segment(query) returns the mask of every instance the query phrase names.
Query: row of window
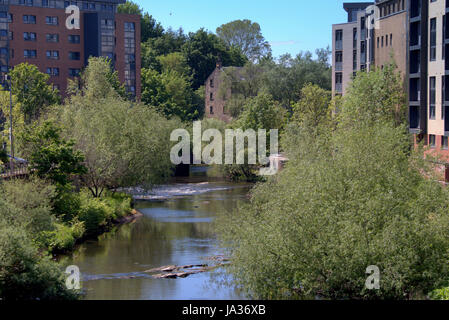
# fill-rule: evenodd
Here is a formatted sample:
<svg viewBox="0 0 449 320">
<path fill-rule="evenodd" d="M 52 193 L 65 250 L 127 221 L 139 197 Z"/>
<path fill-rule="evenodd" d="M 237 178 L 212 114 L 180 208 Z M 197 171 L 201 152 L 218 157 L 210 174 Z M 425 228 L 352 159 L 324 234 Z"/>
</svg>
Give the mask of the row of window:
<svg viewBox="0 0 449 320">
<path fill-rule="evenodd" d="M 380 11 L 380 17 L 388 16 L 389 15 L 405 10 L 405 0 L 396 0 L 387 4 L 379 5 L 378 6 L 378 7 Z"/>
<path fill-rule="evenodd" d="M 34 32 L 24 32 L 23 35 L 23 39 L 26 41 L 36 41 L 37 39 L 37 34 Z M 52 42 L 56 43 L 59 42 L 59 35 L 57 34 L 46 34 L 46 41 L 48 42 Z M 68 38 L 68 42 L 72 44 L 79 44 L 80 42 L 80 35 L 69 35 Z M 3 31 L 8 32 L 5 30 L 1 30 L 0 29 L 0 34 L 4 34 L 1 31 Z M 10 38 L 11 40 L 12 38 L 12 32 Z"/>
<path fill-rule="evenodd" d="M 444 150 L 449 150 L 449 141 L 448 137 L 445 136 L 441 136 L 441 148 Z M 436 135 L 429 135 L 429 145 L 431 148 L 435 148 L 436 146 Z"/>
<path fill-rule="evenodd" d="M 383 48 L 385 44 L 385 47 L 392 46 L 393 46 L 393 34 L 391 34 L 389 35 L 382 36 L 377 37 L 377 48 Z"/>
<path fill-rule="evenodd" d="M 46 69 L 46 73 L 49 75 L 54 77 L 59 76 L 60 72 L 60 70 L 59 68 L 49 67 L 47 68 Z M 76 68 L 68 68 L 69 76 L 79 76 L 81 70 Z"/>
<path fill-rule="evenodd" d="M 107 3 L 98 3 L 83 1 L 74 1 L 52 0 L 16 0 L 16 4 L 28 6 L 39 6 L 51 8 L 63 8 L 67 7 L 71 5 L 77 5 L 80 9 L 85 10 L 89 10 L 93 11 L 97 10 L 114 12 L 114 5 Z M 15 4 L 12 0 L 11 4 Z"/>
<path fill-rule="evenodd" d="M 37 58 L 37 50 L 33 49 L 27 49 L 25 50 L 24 51 L 24 58 L 33 59 Z M 48 50 L 47 49 L 46 54 L 47 59 L 53 59 L 58 60 L 60 56 L 58 50 Z M 72 60 L 80 60 L 80 52 L 69 52 L 69 59 Z M 6 47 L 1 49 L 6 49 L 7 51 Z"/>
<path fill-rule="evenodd" d="M 23 23 L 28 24 L 36 24 L 36 16 L 34 15 L 23 15 Z M 45 23 L 48 25 L 58 25 L 58 17 L 56 16 L 46 16 L 45 19 Z M 11 17 L 11 22 L 12 20 L 12 15 Z"/>
</svg>

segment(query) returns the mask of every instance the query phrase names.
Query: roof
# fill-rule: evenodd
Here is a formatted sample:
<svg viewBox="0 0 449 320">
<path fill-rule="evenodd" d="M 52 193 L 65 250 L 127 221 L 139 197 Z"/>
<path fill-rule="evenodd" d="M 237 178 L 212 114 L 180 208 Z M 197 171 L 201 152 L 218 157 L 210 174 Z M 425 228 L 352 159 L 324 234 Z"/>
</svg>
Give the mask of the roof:
<svg viewBox="0 0 449 320">
<path fill-rule="evenodd" d="M 344 10 L 348 12 L 356 10 L 364 10 L 369 6 L 374 4 L 374 2 L 357 2 L 353 3 L 344 3 L 343 6 Z"/>
</svg>

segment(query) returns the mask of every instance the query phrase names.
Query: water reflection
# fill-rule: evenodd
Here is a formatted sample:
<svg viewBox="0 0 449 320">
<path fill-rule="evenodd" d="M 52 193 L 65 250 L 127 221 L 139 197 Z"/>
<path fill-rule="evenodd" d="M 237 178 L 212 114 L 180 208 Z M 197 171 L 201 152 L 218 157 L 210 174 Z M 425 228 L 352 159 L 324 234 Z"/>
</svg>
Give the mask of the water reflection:
<svg viewBox="0 0 449 320">
<path fill-rule="evenodd" d="M 196 274 L 184 279 L 155 279 L 142 271 L 167 265 L 212 264 L 209 257 L 221 254 L 216 244 L 212 223 L 217 212 L 224 209 L 231 210 L 241 201 L 246 201 L 246 195 L 249 189 L 249 185 L 238 185 L 221 182 L 210 182 L 206 185 L 197 178 L 189 179 L 189 190 L 203 190 L 207 186 L 212 191 L 198 192 L 184 196 L 174 196 L 163 201 L 153 201 L 139 202 L 137 207 L 145 216 L 131 224 L 125 225 L 103 236 L 97 241 L 90 241 L 80 246 L 64 263 L 78 265 L 83 275 L 83 287 L 86 291 L 86 299 L 243 299 L 233 288 L 223 286 L 217 287 L 216 281 L 211 281 L 211 273 Z M 177 181 L 172 187 L 178 190 L 185 181 Z M 166 185 L 164 191 L 169 191 Z"/>
</svg>

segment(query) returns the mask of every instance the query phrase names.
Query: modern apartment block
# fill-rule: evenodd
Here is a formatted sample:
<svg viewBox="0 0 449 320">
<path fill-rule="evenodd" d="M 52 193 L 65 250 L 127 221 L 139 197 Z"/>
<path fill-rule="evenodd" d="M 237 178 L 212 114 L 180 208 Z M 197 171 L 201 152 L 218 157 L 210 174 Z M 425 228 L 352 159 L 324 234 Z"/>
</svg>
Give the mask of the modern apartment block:
<svg viewBox="0 0 449 320">
<path fill-rule="evenodd" d="M 92 56 L 102 56 L 109 57 L 118 73 L 120 79 L 130 94 L 139 97 L 141 92 L 140 71 L 141 67 L 140 46 L 140 17 L 136 15 L 121 14 L 117 13 L 117 6 L 127 0 L 77 1 L 49 0 L 0 0 L 0 73 L 3 79 L 5 73 L 16 65 L 24 62 L 36 65 L 41 71 L 50 75 L 50 81 L 65 95 L 68 79 L 79 75 L 81 71 L 87 64 L 88 58 Z M 66 13 L 66 7 L 76 5 L 80 10 L 79 28 L 67 29 L 66 22 L 71 13 Z"/>
<path fill-rule="evenodd" d="M 377 0 L 374 2 L 344 3 L 344 8 L 348 14 L 348 22 L 333 25 L 333 73 L 332 86 L 333 94 L 344 95 L 351 81 L 359 70 L 370 70 L 374 67 L 382 67 L 393 58 L 398 66 L 399 70 L 405 79 L 407 72 L 407 30 L 408 26 L 407 13 L 408 0 Z"/>
<path fill-rule="evenodd" d="M 415 134 L 416 142 L 423 141 L 428 147 L 431 153 L 436 153 L 443 158 L 441 171 L 445 173 L 447 182 L 449 178 L 449 172 L 448 168 L 449 160 L 448 142 L 449 132 L 449 6 L 449 0 L 410 0 L 410 13 L 409 17 L 410 41 L 408 46 L 410 75 L 409 80 L 409 100 L 410 132 Z"/>
<path fill-rule="evenodd" d="M 333 40 L 332 49 L 333 64 L 332 81 L 332 90 L 334 94 L 345 94 L 349 84 L 357 71 L 367 69 L 373 57 L 368 47 L 369 43 L 368 38 L 370 36 L 366 26 L 366 8 L 374 4 L 371 2 L 361 2 L 359 3 L 344 3 L 344 8 L 348 14 L 348 22 L 340 24 L 334 24 L 332 27 Z"/>
</svg>

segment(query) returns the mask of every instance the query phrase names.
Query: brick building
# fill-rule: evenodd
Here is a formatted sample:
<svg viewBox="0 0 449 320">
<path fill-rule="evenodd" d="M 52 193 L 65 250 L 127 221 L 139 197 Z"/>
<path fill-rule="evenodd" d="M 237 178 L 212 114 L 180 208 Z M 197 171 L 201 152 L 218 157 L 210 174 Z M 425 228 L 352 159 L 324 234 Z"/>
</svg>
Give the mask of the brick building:
<svg viewBox="0 0 449 320">
<path fill-rule="evenodd" d="M 87 65 L 88 58 L 92 56 L 102 56 L 109 57 L 117 71 L 121 82 L 125 84 L 126 90 L 133 95 L 139 97 L 141 92 L 140 71 L 141 66 L 140 47 L 140 15 L 117 14 L 117 6 L 126 0 L 78 1 L 46 0 L 0 0 L 0 73 L 3 77 L 8 70 L 18 64 L 25 62 L 36 65 L 40 71 L 50 75 L 50 81 L 64 94 L 67 87 L 67 79 L 79 75 L 80 71 Z M 80 18 L 79 29 L 67 29 L 66 22 L 71 13 L 66 13 L 66 8 L 71 5 L 76 5 L 80 10 Z"/>
<path fill-rule="evenodd" d="M 232 120 L 232 116 L 227 113 L 225 108 L 227 100 L 229 100 L 232 94 L 231 88 L 230 90 L 229 88 L 225 94 L 221 94 L 220 90 L 222 86 L 223 80 L 224 72 L 229 70 L 233 70 L 238 72 L 241 68 L 235 67 L 222 67 L 221 63 L 218 62 L 215 69 L 210 76 L 206 79 L 205 86 L 205 116 L 208 118 L 214 118 L 219 119 L 225 122 L 228 122 Z"/>
</svg>

